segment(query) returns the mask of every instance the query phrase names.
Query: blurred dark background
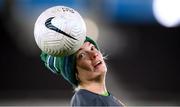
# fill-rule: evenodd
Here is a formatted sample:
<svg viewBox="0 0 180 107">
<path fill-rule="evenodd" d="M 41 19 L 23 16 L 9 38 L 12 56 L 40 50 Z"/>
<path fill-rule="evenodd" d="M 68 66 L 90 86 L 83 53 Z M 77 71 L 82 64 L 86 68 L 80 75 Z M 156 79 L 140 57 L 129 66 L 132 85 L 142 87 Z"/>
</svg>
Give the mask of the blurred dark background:
<svg viewBox="0 0 180 107">
<path fill-rule="evenodd" d="M 106 61 L 108 66 L 107 83 L 108 90 L 128 106 L 145 106 L 149 105 L 154 106 L 160 105 L 161 106 L 176 106 L 180 105 L 180 88 L 179 84 L 180 58 L 180 25 L 180 13 L 173 11 L 178 16 L 173 20 L 162 22 L 157 16 L 161 13 L 156 13 L 153 7 L 154 0 L 85 0 L 0 0 L 0 23 L 1 49 L 0 54 L 1 58 L 0 63 L 1 67 L 0 72 L 0 105 L 68 105 L 73 94 L 73 89 L 63 78 L 53 74 L 43 64 L 40 59 L 40 50 L 35 43 L 33 31 L 34 23 L 41 12 L 50 7 L 58 5 L 63 5 L 71 7 L 78 11 L 82 15 L 86 22 L 88 30 L 88 35 L 93 35 L 93 37 L 98 43 L 104 54 L 108 56 Z M 171 11 L 167 11 L 166 19 L 168 16 L 172 16 Z M 174 1 L 175 2 L 180 8 L 180 2 Z M 174 3 L 169 3 L 172 9 Z"/>
</svg>

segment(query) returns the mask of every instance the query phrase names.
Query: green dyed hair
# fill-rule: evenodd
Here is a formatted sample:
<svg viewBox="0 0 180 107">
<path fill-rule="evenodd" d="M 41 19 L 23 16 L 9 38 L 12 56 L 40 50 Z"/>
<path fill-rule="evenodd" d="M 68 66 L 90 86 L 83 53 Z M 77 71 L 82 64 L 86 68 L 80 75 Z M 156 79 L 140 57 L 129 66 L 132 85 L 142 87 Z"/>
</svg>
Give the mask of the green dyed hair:
<svg viewBox="0 0 180 107">
<path fill-rule="evenodd" d="M 75 75 L 76 71 L 76 57 L 75 53 L 71 55 L 67 56 L 59 57 L 52 56 L 47 54 L 43 52 L 42 52 L 40 56 L 42 61 L 44 62 L 46 67 L 52 71 L 54 73 L 60 75 L 66 80 L 74 87 L 76 87 L 78 84 L 78 80 L 77 80 Z M 87 36 L 84 42 L 89 42 L 93 44 L 96 48 L 97 49 L 99 50 L 97 43 L 95 41 L 88 37 Z"/>
</svg>

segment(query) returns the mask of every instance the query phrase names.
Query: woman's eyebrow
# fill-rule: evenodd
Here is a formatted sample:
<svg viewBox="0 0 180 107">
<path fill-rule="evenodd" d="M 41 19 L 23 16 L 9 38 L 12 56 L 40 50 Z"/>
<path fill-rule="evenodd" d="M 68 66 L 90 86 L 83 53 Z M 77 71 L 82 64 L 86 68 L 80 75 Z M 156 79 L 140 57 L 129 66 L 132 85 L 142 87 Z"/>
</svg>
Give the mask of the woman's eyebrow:
<svg viewBox="0 0 180 107">
<path fill-rule="evenodd" d="M 77 51 L 81 51 L 83 49 L 81 48 Z"/>
<path fill-rule="evenodd" d="M 81 52 L 83 48 L 81 48 L 76 52 L 76 56 L 77 55 Z"/>
</svg>

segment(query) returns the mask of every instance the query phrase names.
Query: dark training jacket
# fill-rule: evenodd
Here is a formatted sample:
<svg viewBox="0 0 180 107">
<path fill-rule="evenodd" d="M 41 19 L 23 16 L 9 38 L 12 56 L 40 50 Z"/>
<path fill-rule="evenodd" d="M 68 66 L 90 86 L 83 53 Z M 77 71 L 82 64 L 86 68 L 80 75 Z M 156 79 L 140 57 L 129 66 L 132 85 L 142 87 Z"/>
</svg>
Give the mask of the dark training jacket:
<svg viewBox="0 0 180 107">
<path fill-rule="evenodd" d="M 71 100 L 71 106 L 116 106 L 123 107 L 123 104 L 112 95 L 109 92 L 109 96 L 105 96 L 94 93 L 84 89 L 81 89 L 75 93 Z"/>
</svg>

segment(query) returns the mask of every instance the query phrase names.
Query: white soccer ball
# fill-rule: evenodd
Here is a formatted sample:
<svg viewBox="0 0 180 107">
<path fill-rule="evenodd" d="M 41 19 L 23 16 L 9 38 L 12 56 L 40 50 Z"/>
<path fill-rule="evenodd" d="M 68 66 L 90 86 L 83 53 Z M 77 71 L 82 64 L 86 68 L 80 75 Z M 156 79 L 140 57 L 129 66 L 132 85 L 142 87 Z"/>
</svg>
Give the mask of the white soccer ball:
<svg viewBox="0 0 180 107">
<path fill-rule="evenodd" d="M 36 22 L 34 28 L 34 34 L 35 40 L 39 48 L 44 52 L 54 56 L 63 56 L 70 55 L 76 52 L 80 47 L 84 43 L 86 35 L 86 26 L 84 21 L 80 14 L 78 12 L 71 8 L 63 6 L 55 6 L 48 9 L 41 13 Z"/>
</svg>

